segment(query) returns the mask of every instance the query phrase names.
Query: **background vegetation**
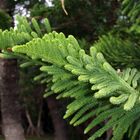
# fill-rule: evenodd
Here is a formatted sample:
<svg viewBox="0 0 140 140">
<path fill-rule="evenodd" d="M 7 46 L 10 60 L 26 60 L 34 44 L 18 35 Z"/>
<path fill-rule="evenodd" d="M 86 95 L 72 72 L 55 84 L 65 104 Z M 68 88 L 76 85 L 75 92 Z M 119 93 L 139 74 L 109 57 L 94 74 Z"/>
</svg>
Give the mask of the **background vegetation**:
<svg viewBox="0 0 140 140">
<path fill-rule="evenodd" d="M 5 43 L 2 47 L 3 57 L 9 55 L 9 50 L 15 45 L 24 45 L 14 47 L 13 52 L 26 54 L 27 56 L 18 55 L 22 58 L 18 62 L 23 69 L 20 72 L 21 99 L 20 101 L 22 105 L 22 121 L 26 135 L 31 135 L 42 136 L 48 133 L 55 133 L 55 139 L 59 140 L 74 139 L 81 138 L 86 139 L 93 133 L 90 133 L 84 136 L 80 132 L 88 125 L 84 132 L 86 133 L 91 130 L 94 132 L 99 129 L 90 139 L 93 139 L 101 136 L 103 132 L 104 132 L 115 124 L 113 135 L 113 140 L 118 139 L 127 138 L 133 139 L 138 138 L 139 127 L 135 124 L 139 116 L 139 106 L 134 105 L 138 103 L 137 99 L 139 91 L 139 50 L 138 52 L 139 44 L 139 1 L 134 2 L 125 0 L 120 2 L 116 0 L 108 1 L 102 0 L 96 1 L 92 0 L 84 1 L 85 0 L 71 1 L 65 0 L 65 5 L 68 15 L 64 11 L 60 2 L 56 0 L 53 1 L 50 7 L 46 1 L 11 1 L 11 3 L 3 0 L 0 4 L 2 9 L 0 13 L 1 19 L 1 28 L 4 30 L 16 25 L 17 30 L 10 29 L 10 32 L 7 31 L 1 32 L 1 37 L 5 38 L 1 41 L 3 43 L 5 39 Z M 74 116 L 70 123 L 76 125 L 83 123 L 80 119 L 82 111 L 84 120 L 87 114 L 90 116 L 85 120 L 89 120 L 81 126 L 76 128 L 68 127 L 67 122 L 62 119 L 67 104 L 71 104 L 67 107 L 68 110 L 64 118 L 66 118 L 75 113 L 80 114 Z M 70 98 L 60 102 L 55 100 L 56 94 L 46 99 L 43 98 L 42 94 L 45 89 L 45 97 L 54 93 L 60 93 L 56 98 L 66 97 L 70 97 Z M 10 102 L 1 93 L 1 104 L 2 116 L 4 113 L 4 106 L 9 103 L 4 101 L 4 99 Z M 18 18 L 16 23 L 14 15 L 18 12 L 27 16 L 29 20 Z M 112 131 L 108 131 L 99 139 L 110 139 L 112 135 Z M 46 32 L 51 32 L 51 30 L 65 33 L 66 37 L 62 34 L 53 33 L 43 37 Z M 53 41 L 57 43 L 53 45 L 43 46 L 44 41 Z M 66 39 L 69 34 L 75 35 L 81 47 L 80 49 L 75 39 L 71 36 Z M 124 119 L 128 122 L 119 135 Z M 16 37 L 20 37 L 13 41 L 8 35 L 12 33 Z M 56 44 L 59 46 L 63 45 L 62 51 L 55 47 Z M 90 107 L 97 108 L 95 112 L 91 110 L 89 112 Z M 74 88 L 76 92 L 78 87 L 78 96 L 73 93 Z M 43 85 L 41 86 L 33 81 L 39 81 Z M 51 28 L 47 19 L 43 17 L 47 17 L 50 21 L 52 28 Z M 95 123 L 90 121 L 96 116 Z M 96 104 L 87 104 L 94 100 Z M 131 131 L 136 125 L 135 133 Z M 93 58 L 97 61 L 92 63 L 91 58 Z M 95 98 L 92 99 L 91 95 L 95 93 Z M 5 61 L 0 61 L 5 64 L 10 63 Z M 38 69 L 41 65 L 41 75 Z M 70 50 L 67 46 L 75 47 Z M 59 54 L 61 53 L 66 56 L 64 58 Z M 42 39 L 32 39 L 38 37 L 44 38 Z M 71 97 L 75 97 L 75 101 L 70 99 Z M 6 87 L 1 84 L 2 90 Z M 94 42 L 94 47 L 89 47 Z M 29 69 L 23 68 L 30 65 Z M 96 71 L 91 68 L 96 66 Z M 112 97 L 112 93 L 116 93 L 116 95 Z M 96 98 L 104 98 L 96 101 Z M 116 104 L 121 106 L 119 107 L 113 106 Z M 61 73 L 64 77 L 59 78 Z M 90 85 L 93 85 L 91 91 L 90 89 Z M 58 70 L 60 75 L 56 75 Z M 131 110 L 131 112 L 126 113 L 126 111 Z M 71 135 L 75 130 L 75 135 Z M 100 122 L 106 120 L 103 124 Z M 26 45 L 27 41 L 31 41 Z M 33 49 L 35 45 L 37 49 Z M 93 126 L 96 126 L 94 131 Z M 73 136 L 70 139 L 69 135 Z M 10 55 L 17 55 L 10 53 Z M 80 89 L 82 85 L 82 91 Z M 113 104 L 111 106 L 109 102 Z M 33 79 L 36 74 L 37 76 Z M 24 57 L 27 59 L 22 59 Z"/>
</svg>

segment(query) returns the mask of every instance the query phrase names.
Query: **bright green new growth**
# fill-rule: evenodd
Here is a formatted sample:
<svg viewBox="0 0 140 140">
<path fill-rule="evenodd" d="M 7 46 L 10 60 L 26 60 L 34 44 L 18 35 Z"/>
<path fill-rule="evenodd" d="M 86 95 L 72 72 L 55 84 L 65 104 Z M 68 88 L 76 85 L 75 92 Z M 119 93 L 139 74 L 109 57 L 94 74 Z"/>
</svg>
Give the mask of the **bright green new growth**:
<svg viewBox="0 0 140 140">
<path fill-rule="evenodd" d="M 26 43 L 34 38 L 37 38 L 42 36 L 43 32 L 42 33 L 39 25 L 35 19 L 32 19 L 31 23 L 30 21 L 29 23 L 25 17 L 23 17 L 17 16 L 16 19 L 17 17 L 17 22 L 18 22 L 17 26 L 14 30 L 14 28 L 10 28 L 10 30 L 3 30 L 5 31 L 0 30 L 0 46 L 1 50 L 4 50 L 12 48 L 13 46 Z M 42 23 L 44 27 L 49 27 L 48 28 L 48 29 L 46 28 L 45 33 L 50 31 L 51 30 L 50 27 L 49 23 L 46 18 L 45 20 L 44 18 L 44 22 Z"/>
<path fill-rule="evenodd" d="M 10 30 L 3 30 L 5 31 L 0 30 L 0 48 L 2 52 L 1 54 L 0 52 L 0 57 L 8 59 L 15 58 L 20 58 L 25 59 L 25 64 L 22 64 L 21 67 L 26 67 L 32 65 L 33 65 L 37 62 L 36 61 L 32 61 L 31 63 L 29 58 L 22 55 L 21 54 L 13 53 L 11 49 L 13 46 L 21 44 L 24 44 L 30 41 L 35 38 L 42 37 L 44 33 L 50 32 L 51 30 L 50 25 L 48 19 L 44 19 L 42 23 L 40 24 L 34 19 L 31 20 L 33 21 L 28 21 L 27 18 L 17 15 L 16 17 L 17 21 L 17 25 L 16 28 L 10 28 Z M 42 31 L 41 29 L 43 25 L 44 29 L 43 27 L 44 30 Z M 40 33 L 39 35 L 38 31 L 39 29 Z M 40 65 L 40 62 L 39 63 Z"/>
<path fill-rule="evenodd" d="M 110 98 L 111 103 L 115 104 L 120 104 L 124 102 L 124 106 L 125 110 L 130 110 L 138 100 L 139 95 L 139 91 L 135 89 L 137 86 L 137 82 L 139 79 L 139 72 L 135 69 L 126 70 L 122 74 L 123 76 L 119 75 L 106 61 L 102 54 L 97 52 L 96 47 L 91 47 L 90 51 L 90 55 L 85 54 L 84 50 L 80 49 L 78 44 L 75 39 L 71 35 L 66 39 L 62 33 L 59 34 L 54 32 L 46 35 L 41 39 L 39 38 L 30 42 L 25 45 L 21 46 L 15 46 L 12 50 L 18 53 L 23 53 L 34 59 L 41 59 L 46 62 L 53 64 L 53 66 L 45 66 L 41 67 L 41 71 L 45 71 L 49 74 L 53 75 L 53 79 L 54 84 L 51 89 L 56 93 L 61 91 L 65 89 L 69 84 L 70 87 L 70 78 L 75 77 L 75 83 L 72 79 L 72 85 L 75 86 L 74 83 L 77 84 L 80 82 L 85 82 L 85 84 L 91 85 L 91 90 L 95 91 L 91 95 L 98 99 L 107 97 Z M 115 94 L 117 96 L 123 96 L 123 99 L 119 100 L 119 103 L 117 102 L 117 98 L 121 97 L 111 97 Z M 63 79 L 61 73 L 68 73 L 69 76 Z M 66 80 L 68 81 L 68 85 L 67 84 Z M 60 47 L 63 46 L 63 50 L 62 47 Z"/>
<path fill-rule="evenodd" d="M 12 48 L 13 53 L 24 59 L 27 58 L 25 62 L 21 67 L 27 67 L 31 65 L 39 64 L 42 73 L 34 78 L 35 81 L 39 81 L 47 84 L 47 88 L 44 97 L 56 94 L 58 99 L 63 98 L 72 98 L 71 103 L 67 106 L 67 110 L 64 118 L 72 117 L 70 123 L 76 126 L 81 124 L 90 119 L 92 120 L 85 129 L 84 133 L 87 133 L 97 125 L 106 121 L 106 124 L 94 133 L 88 140 L 94 140 L 99 137 L 109 129 L 113 127 L 113 135 L 112 140 L 122 140 L 125 133 L 129 133 L 130 140 L 135 140 L 139 133 L 139 123 L 135 123 L 140 119 L 140 90 L 139 86 L 140 76 L 139 68 L 140 56 L 140 49 L 138 40 L 139 34 L 139 13 L 140 1 L 126 0 L 122 0 L 122 15 L 126 23 L 130 23 L 129 26 L 125 26 L 124 28 L 119 24 L 117 25 L 122 27 L 118 30 L 103 36 L 90 48 L 90 53 L 85 53 L 84 49 L 81 49 L 76 39 L 72 36 L 65 37 L 63 33 L 52 32 L 44 35 L 35 19 L 32 20 L 32 28 L 26 19 L 19 19 L 20 24 L 17 27 L 17 31 L 11 29 L 11 31 L 0 32 L 0 44 L 4 44 L 1 38 L 6 38 L 7 43 L 2 49 Z M 16 36 L 20 33 L 24 34 L 22 38 L 15 41 L 10 37 L 13 32 Z M 48 20 L 45 20 L 45 26 L 48 30 L 50 32 L 51 30 Z M 127 34 L 125 38 L 124 34 Z"/>
<path fill-rule="evenodd" d="M 48 88 L 45 95 L 46 97 L 53 94 L 52 89 L 56 95 L 57 93 L 57 99 L 66 97 L 73 98 L 73 102 L 67 106 L 67 110 L 64 118 L 70 117 L 71 115 L 73 116 L 70 123 L 76 126 L 86 121 L 91 118 L 97 116 L 86 128 L 84 132 L 86 133 L 88 132 L 97 125 L 106 120 L 108 120 L 108 122 L 93 134 L 88 140 L 93 140 L 99 137 L 110 128 L 113 128 L 113 135 L 112 140 L 121 140 L 126 132 L 131 129 L 140 116 L 139 97 L 139 82 L 140 76 L 138 68 L 139 56 L 139 49 L 138 44 L 134 44 L 132 40 L 128 38 L 127 39 L 121 38 L 120 32 L 118 35 L 109 34 L 100 38 L 100 39 L 94 46 L 90 48 L 90 54 L 86 54 L 85 51 L 80 48 L 76 40 L 71 35 L 67 38 L 61 33 L 52 32 L 46 35 L 42 38 L 35 39 L 28 43 L 24 45 L 15 46 L 12 50 L 17 53 L 21 53 L 25 54 L 34 60 L 42 61 L 43 63 L 40 69 L 43 73 L 40 75 L 35 77 L 35 80 L 39 80 L 43 83 L 49 83 Z M 133 13 L 132 15 L 128 12 L 127 7 L 130 11 L 130 5 L 129 1 L 125 0 L 122 4 L 122 12 L 124 17 L 128 17 L 128 21 L 134 21 L 131 27 L 125 28 L 125 32 L 131 35 L 134 31 L 134 29 L 132 30 L 133 25 L 138 26 L 138 22 L 136 22 Z M 139 131 L 138 125 L 136 125 L 136 129 L 129 133 L 129 138 L 133 140 L 136 138 Z M 116 70 L 107 62 L 105 58 L 114 66 L 119 69 L 118 64 L 121 64 L 120 67 L 121 70 Z M 137 6 L 137 2 L 131 1 L 131 6 Z M 135 31 L 137 33 L 138 33 L 136 29 Z M 104 55 L 103 57 L 102 52 Z"/>
<path fill-rule="evenodd" d="M 57 98 L 66 97 L 74 98 L 74 101 L 68 106 L 64 119 L 74 114 L 75 114 L 70 123 L 76 125 L 80 124 L 97 114 L 96 112 L 102 108 L 104 108 L 98 115 L 97 120 L 101 116 L 102 121 L 96 122 L 96 118 L 85 130 L 85 134 L 95 126 L 108 118 L 112 117 L 108 123 L 102 128 L 95 133 L 90 139 L 94 139 L 101 136 L 102 134 L 110 128 L 120 123 L 118 119 L 125 118 L 125 110 L 135 110 L 135 104 L 139 103 L 139 90 L 137 90 L 139 77 L 139 72 L 135 69 L 131 69 L 129 68 L 119 74 L 105 59 L 101 53 L 97 51 L 96 47 L 91 47 L 90 51 L 90 55 L 86 54 L 79 46 L 74 37 L 70 36 L 67 38 L 61 33 L 52 32 L 42 38 L 35 39 L 25 45 L 15 46 L 12 50 L 17 53 L 22 53 L 34 59 L 49 63 L 49 66 L 42 66 L 40 69 L 41 71 L 46 72 L 50 75 L 52 75 L 52 81 L 51 90 L 53 90 L 55 94 L 59 94 Z M 115 110 L 119 107 L 111 106 L 105 109 L 103 105 L 107 105 L 111 104 L 108 101 L 115 105 L 124 104 L 124 110 L 120 107 L 121 111 L 120 114 Z M 131 124 L 125 129 L 121 136 L 126 132 Z M 112 112 L 107 113 L 105 112 L 111 108 Z M 105 102 L 99 99 L 109 99 Z M 113 136 L 114 140 L 118 134 Z M 129 121 L 134 118 L 131 116 Z M 87 112 L 88 109 L 91 112 Z M 114 132 L 117 128 L 114 128 Z M 106 114 L 101 115 L 102 113 Z M 91 104 L 91 108 L 89 107 Z M 99 104 L 102 103 L 102 105 Z"/>
</svg>

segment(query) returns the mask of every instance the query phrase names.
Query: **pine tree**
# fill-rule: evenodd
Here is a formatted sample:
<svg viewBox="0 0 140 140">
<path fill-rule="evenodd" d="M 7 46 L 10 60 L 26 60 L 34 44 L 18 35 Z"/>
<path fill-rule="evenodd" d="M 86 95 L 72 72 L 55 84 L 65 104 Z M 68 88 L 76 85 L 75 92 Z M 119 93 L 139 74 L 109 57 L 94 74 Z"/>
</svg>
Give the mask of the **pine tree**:
<svg viewBox="0 0 140 140">
<path fill-rule="evenodd" d="M 49 96 L 53 94 L 57 95 L 57 99 L 63 98 L 67 98 L 71 99 L 71 103 L 67 106 L 67 110 L 64 118 L 72 117 L 70 123 L 76 126 L 81 124 L 90 119 L 92 120 L 85 129 L 84 133 L 87 133 L 100 123 L 106 121 L 106 124 L 102 126 L 90 136 L 89 140 L 94 140 L 101 136 L 112 127 L 113 133 L 112 140 L 122 140 L 127 132 L 127 139 L 134 140 L 139 138 L 139 120 L 140 116 L 139 95 L 139 81 L 140 77 L 139 66 L 139 25 L 140 1 L 126 0 L 122 0 L 121 15 L 119 15 L 116 27 L 109 33 L 101 37 L 90 49 L 90 53 L 86 53 L 83 49 L 81 49 L 76 39 L 71 35 L 67 37 L 62 33 L 52 32 L 44 35 L 42 38 L 38 37 L 23 45 L 12 45 L 12 53 L 16 53 L 19 58 L 21 54 L 23 58 L 28 58 L 32 63 L 40 65 L 41 74 L 33 78 L 47 85 L 45 97 Z M 41 34 L 39 29 L 36 23 L 33 23 L 38 34 Z M 29 66 L 26 62 L 23 66 Z M 9 39 L 6 34 L 5 38 Z M 28 28 L 20 28 L 25 30 Z"/>
<path fill-rule="evenodd" d="M 18 18 L 18 22 L 17 29 L 10 28 L 9 32 L 8 30 L 2 31 L 1 29 L 0 32 L 0 38 L 1 50 L 6 53 L 4 54 L 0 53 L 1 61 L 0 59 L 1 70 L 0 68 L 1 73 L 0 78 L 1 76 L 0 82 L 1 92 L 0 90 L 1 102 L 2 121 L 3 125 L 3 132 L 6 140 L 21 140 L 25 139 L 23 129 L 21 125 L 20 110 L 21 109 L 18 100 L 19 102 L 19 98 L 18 73 L 17 61 L 16 57 L 13 54 L 9 55 L 8 56 L 7 51 L 11 52 L 12 54 L 10 47 L 14 45 L 19 44 L 25 43 L 34 38 L 34 35 L 37 35 L 37 33 L 33 31 L 34 29 L 30 27 L 30 23 L 24 18 L 16 17 Z M 37 22 L 34 18 L 32 21 L 33 27 Z M 24 22 L 24 26 L 23 24 Z"/>
</svg>

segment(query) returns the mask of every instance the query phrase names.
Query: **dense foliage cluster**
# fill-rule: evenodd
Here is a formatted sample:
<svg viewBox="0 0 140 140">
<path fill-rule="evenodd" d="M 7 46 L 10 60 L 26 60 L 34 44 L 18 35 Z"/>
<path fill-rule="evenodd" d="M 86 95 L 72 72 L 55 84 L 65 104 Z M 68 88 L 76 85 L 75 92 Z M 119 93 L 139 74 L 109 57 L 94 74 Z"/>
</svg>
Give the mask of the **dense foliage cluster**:
<svg viewBox="0 0 140 140">
<path fill-rule="evenodd" d="M 90 48 L 90 52 L 86 53 L 80 46 L 75 38 L 71 35 L 67 37 L 62 33 L 52 32 L 48 21 L 46 18 L 44 26 L 49 33 L 43 36 L 42 30 L 34 18 L 30 24 L 25 18 L 21 19 L 18 19 L 19 23 L 16 30 L 11 29 L 8 31 L 0 31 L 0 41 L 3 51 L 3 57 L 16 57 L 22 59 L 26 62 L 22 64 L 21 67 L 28 67 L 32 65 L 39 65 L 41 73 L 34 78 L 35 81 L 39 81 L 46 84 L 46 90 L 44 96 L 46 97 L 53 94 L 57 95 L 57 99 L 64 98 L 70 98 L 72 99 L 71 103 L 67 106 L 67 110 L 64 118 L 72 117 L 70 123 L 76 126 L 81 124 L 90 119 L 92 120 L 85 129 L 84 133 L 87 133 L 97 125 L 105 121 L 106 121 L 106 124 L 102 126 L 92 134 L 89 140 L 93 140 L 99 137 L 111 128 L 113 129 L 112 140 L 122 140 L 127 133 L 126 138 L 132 140 L 139 139 L 139 133 L 140 127 L 139 123 L 140 115 L 140 94 L 139 96 L 140 91 L 139 84 L 140 84 L 139 59 L 140 54 L 139 47 L 139 35 L 140 23 L 139 18 L 140 8 L 140 1 L 126 0 L 121 0 L 121 15 L 119 15 L 116 27 L 109 33 L 103 36 Z M 12 48 L 12 52 L 9 52 L 9 48 Z"/>
</svg>

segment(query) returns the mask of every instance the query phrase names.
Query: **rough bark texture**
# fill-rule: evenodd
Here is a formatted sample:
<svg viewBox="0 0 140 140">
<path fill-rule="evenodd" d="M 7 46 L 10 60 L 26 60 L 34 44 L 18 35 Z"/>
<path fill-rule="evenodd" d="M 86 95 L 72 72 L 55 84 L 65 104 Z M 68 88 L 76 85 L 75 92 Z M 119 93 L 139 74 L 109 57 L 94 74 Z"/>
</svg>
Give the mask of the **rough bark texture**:
<svg viewBox="0 0 140 140">
<path fill-rule="evenodd" d="M 69 140 L 68 132 L 67 130 L 69 129 L 67 129 L 65 121 L 64 121 L 60 111 L 59 112 L 60 107 L 57 100 L 56 101 L 55 97 L 48 97 L 47 101 L 49 110 L 51 115 L 52 120 L 55 132 L 55 136 L 54 140 Z"/>
<path fill-rule="evenodd" d="M 5 138 L 5 140 L 25 140 L 24 135 L 24 131 L 21 124 L 20 111 L 20 105 L 18 101 L 19 100 L 18 95 L 19 97 L 18 77 L 18 74 L 17 61 L 13 59 L 10 60 L 6 59 L 0 59 L 0 89 L 1 107 L 2 119 L 3 131 Z"/>
</svg>

